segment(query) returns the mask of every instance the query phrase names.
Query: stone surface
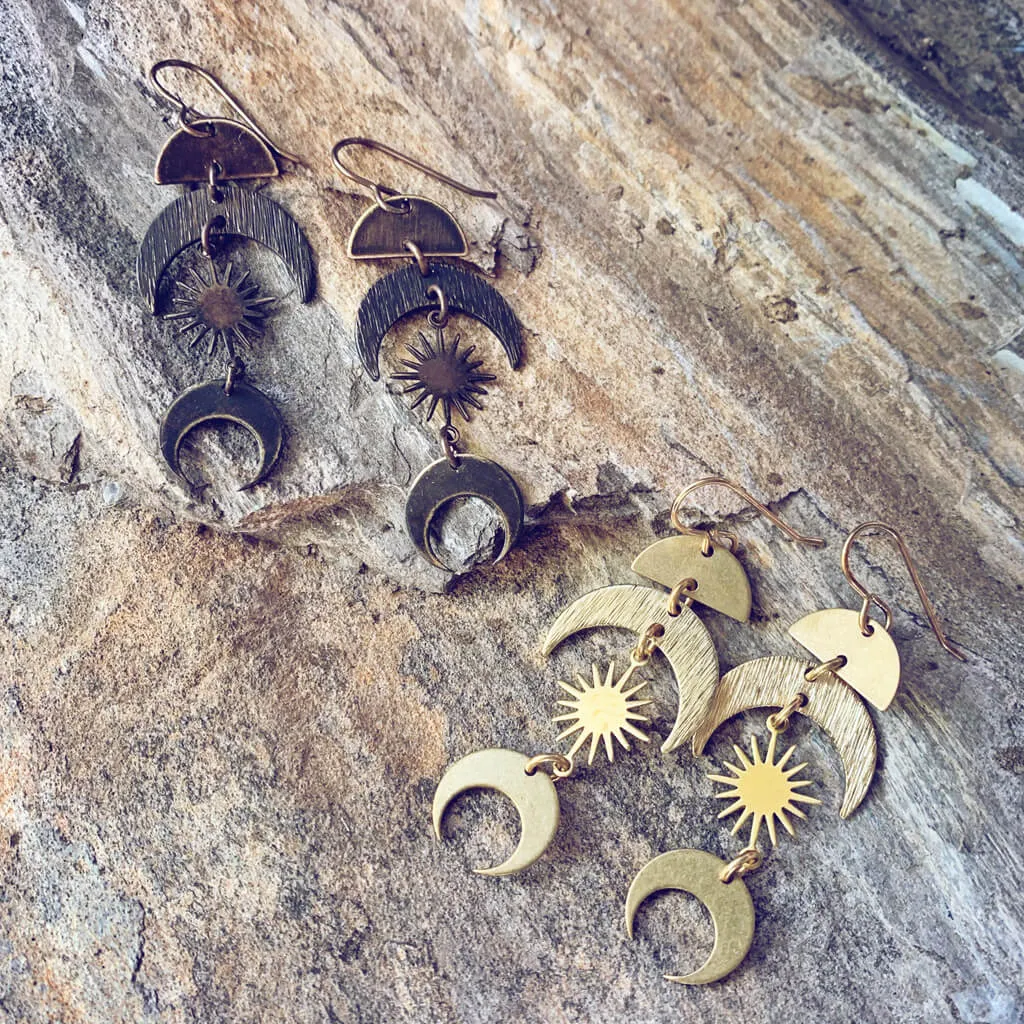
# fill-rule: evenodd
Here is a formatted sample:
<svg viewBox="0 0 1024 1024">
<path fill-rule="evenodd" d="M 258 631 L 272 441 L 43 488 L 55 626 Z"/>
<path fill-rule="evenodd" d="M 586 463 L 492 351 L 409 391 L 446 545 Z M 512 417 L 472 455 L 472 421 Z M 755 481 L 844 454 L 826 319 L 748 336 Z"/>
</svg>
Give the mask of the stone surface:
<svg viewBox="0 0 1024 1024">
<path fill-rule="evenodd" d="M 892 34 L 877 30 L 876 5 L 766 0 L 672 4 L 247 4 L 176 2 L 151 15 L 132 3 L 5 0 L 0 48 L 0 634 L 0 1021 L 118 1021 L 899 1020 L 1017 1021 L 1024 1012 L 1020 820 L 1024 782 L 1022 444 L 1022 174 L 1012 160 L 1020 130 L 1011 47 L 982 51 L 995 30 L 962 31 L 967 4 L 894 6 Z M 837 567 L 844 534 L 864 519 L 888 519 L 902 528 L 966 666 L 939 651 L 895 553 L 880 539 L 859 546 L 854 567 L 893 606 L 905 680 L 890 710 L 877 714 L 880 769 L 864 806 L 846 823 L 838 818 L 842 771 L 824 736 L 802 724 L 792 730 L 824 801 L 749 881 L 759 921 L 747 963 L 722 985 L 689 991 L 662 982 L 710 950 L 710 924 L 691 900 L 667 895 L 646 906 L 630 943 L 620 920 L 628 880 L 649 857 L 677 846 L 735 852 L 704 774 L 762 722 L 755 714 L 725 726 L 701 760 L 643 745 L 560 785 L 564 825 L 550 853 L 523 875 L 495 881 L 468 872 L 510 851 L 518 824 L 497 794 L 470 794 L 452 805 L 441 846 L 430 835 L 429 800 L 446 763 L 480 746 L 551 749 L 556 678 L 628 651 L 629 636 L 601 630 L 541 659 L 540 641 L 554 614 L 586 589 L 629 581 L 633 555 L 668 530 L 668 506 L 679 487 L 710 472 L 735 478 L 828 548 L 798 549 L 722 491 L 695 494 L 695 514 L 737 530 L 755 594 L 750 626 L 702 612 L 726 668 L 768 653 L 798 654 L 785 627 L 814 608 L 857 606 Z M 401 524 L 406 485 L 437 450 L 432 432 L 391 385 L 369 381 L 354 354 L 354 310 L 382 268 L 345 259 L 346 234 L 365 202 L 329 166 L 332 140 L 357 133 L 382 137 L 500 195 L 495 202 L 468 199 L 360 153 L 360 164 L 452 206 L 471 240 L 471 261 L 510 301 L 525 325 L 526 363 L 513 373 L 482 328 L 463 326 L 500 379 L 465 435 L 469 449 L 500 459 L 522 483 L 531 523 L 507 561 L 450 581 L 417 558 Z M 233 491 L 252 454 L 242 439 L 210 433 L 191 462 L 212 484 L 196 498 L 169 475 L 156 450 L 159 415 L 180 388 L 220 372 L 145 312 L 134 285 L 134 253 L 148 223 L 175 193 L 151 184 L 152 163 L 175 118 L 144 79 L 149 64 L 184 55 L 216 70 L 278 142 L 307 161 L 265 188 L 304 226 L 318 259 L 318 297 L 301 307 L 275 258 L 239 250 L 281 307 L 247 361 L 253 380 L 279 403 L 289 429 L 284 461 L 263 487 Z M 947 72 L 939 90 L 892 56 L 924 24 L 948 68 L 975 68 L 1003 97 L 981 108 L 978 79 Z M 660 661 L 651 665 L 656 735 L 665 736 L 675 715 L 673 681 Z M 1013 6 L 991 2 L 984 26 L 1011 24 Z M 403 332 L 385 342 L 385 364 L 395 366 Z M 473 549 L 485 520 L 464 511 Z"/>
</svg>

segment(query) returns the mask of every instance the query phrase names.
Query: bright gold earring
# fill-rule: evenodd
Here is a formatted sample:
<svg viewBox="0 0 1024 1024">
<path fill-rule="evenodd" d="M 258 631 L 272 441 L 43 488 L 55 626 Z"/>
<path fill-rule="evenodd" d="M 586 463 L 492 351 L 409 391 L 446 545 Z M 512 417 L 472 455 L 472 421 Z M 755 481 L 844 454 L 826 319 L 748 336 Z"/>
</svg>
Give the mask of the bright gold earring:
<svg viewBox="0 0 1024 1024">
<path fill-rule="evenodd" d="M 763 756 L 756 736 L 751 737 L 749 753 L 734 745 L 736 763 L 725 765 L 729 774 L 712 774 L 708 778 L 727 787 L 715 796 L 731 802 L 717 817 L 739 815 L 732 830 L 734 835 L 748 822 L 750 830 L 745 846 L 729 864 L 700 850 L 674 850 L 654 858 L 637 873 L 626 896 L 625 925 L 631 939 L 637 909 L 651 894 L 668 888 L 689 892 L 707 906 L 715 924 L 715 944 L 710 958 L 699 970 L 687 975 L 666 975 L 668 980 L 690 985 L 718 981 L 740 965 L 750 947 L 754 932 L 754 905 L 742 877 L 760 868 L 763 859 L 757 843 L 764 825 L 774 848 L 778 841 L 777 822 L 792 836 L 791 817 L 806 818 L 804 808 L 821 802 L 804 791 L 813 781 L 799 776 L 805 764 L 792 765 L 793 746 L 777 757 L 777 741 L 796 712 L 809 717 L 825 730 L 838 749 L 846 776 L 846 789 L 840 813 L 845 819 L 865 797 L 875 770 L 876 752 L 875 727 L 860 695 L 882 709 L 889 705 L 899 684 L 900 659 L 889 632 L 893 616 L 888 605 L 859 582 L 850 570 L 849 557 L 853 542 L 869 528 L 884 532 L 896 542 L 938 641 L 952 656 L 965 661 L 964 655 L 947 640 L 901 535 L 889 524 L 872 522 L 858 526 L 847 537 L 841 557 L 842 573 L 864 601 L 860 610 L 828 609 L 806 616 L 791 627 L 790 636 L 821 659 L 817 664 L 793 657 L 768 657 L 747 662 L 728 672 L 716 689 L 708 711 L 693 737 L 693 754 L 700 755 L 711 736 L 729 717 L 760 706 L 778 709 L 767 717 L 768 745 Z M 868 618 L 872 602 L 885 612 L 884 624 Z"/>
</svg>

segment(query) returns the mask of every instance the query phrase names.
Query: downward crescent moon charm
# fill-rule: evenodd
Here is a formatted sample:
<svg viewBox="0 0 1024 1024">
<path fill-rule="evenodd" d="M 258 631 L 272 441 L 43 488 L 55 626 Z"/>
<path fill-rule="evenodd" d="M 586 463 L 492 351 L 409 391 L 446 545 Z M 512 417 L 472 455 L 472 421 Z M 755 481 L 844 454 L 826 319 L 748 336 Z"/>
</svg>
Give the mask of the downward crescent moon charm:
<svg viewBox="0 0 1024 1024">
<path fill-rule="evenodd" d="M 283 440 L 283 425 L 277 409 L 264 393 L 242 381 L 233 381 L 230 395 L 225 391 L 226 381 L 221 379 L 204 382 L 187 389 L 178 396 L 167 410 L 161 423 L 160 440 L 161 451 L 171 469 L 188 484 L 179 464 L 179 451 L 184 438 L 195 428 L 205 423 L 218 420 L 234 422 L 244 427 L 253 435 L 259 447 L 260 465 L 255 476 L 239 490 L 245 490 L 261 482 L 271 471 L 280 454 Z"/>
<path fill-rule="evenodd" d="M 726 883 L 720 877 L 726 863 L 703 850 L 681 849 L 665 853 L 648 862 L 635 877 L 628 891 L 625 908 L 626 931 L 630 939 L 634 937 L 633 924 L 638 907 L 651 895 L 669 889 L 686 892 L 696 897 L 711 914 L 715 932 L 712 954 L 700 969 L 687 975 L 665 975 L 666 980 L 683 984 L 706 984 L 720 980 L 733 971 L 745 958 L 753 941 L 755 917 L 753 902 L 745 883 L 737 877 Z"/>
<path fill-rule="evenodd" d="M 697 615 L 685 606 L 676 617 L 669 614 L 665 596 L 649 587 L 624 584 L 599 589 L 581 597 L 562 612 L 550 628 L 544 643 L 543 654 L 548 655 L 565 639 L 581 630 L 599 627 L 618 627 L 641 633 L 650 625 L 657 623 L 663 627 L 664 633 L 658 640 L 658 650 L 668 659 L 679 690 L 679 707 L 672 731 L 661 747 L 663 752 L 669 752 L 688 740 L 697 729 L 706 711 L 719 679 L 718 658 L 711 636 Z"/>
<path fill-rule="evenodd" d="M 386 275 L 372 285 L 360 305 L 357 318 L 357 347 L 365 369 L 373 380 L 379 379 L 379 354 L 383 338 L 395 323 L 411 313 L 433 309 L 438 303 L 428 291 L 431 287 L 441 287 L 451 311 L 464 313 L 480 321 L 497 336 L 513 369 L 517 368 L 522 358 L 522 338 L 520 323 L 506 300 L 480 276 L 446 264 L 430 263 L 425 276 L 415 263 Z"/>
<path fill-rule="evenodd" d="M 469 454 L 459 454 L 454 468 L 445 457 L 427 466 L 414 481 L 406 502 L 406 520 L 409 536 L 423 555 L 438 568 L 451 571 L 436 555 L 430 541 L 431 524 L 443 506 L 461 496 L 481 499 L 494 507 L 501 518 L 504 537 L 502 549 L 494 561 L 500 561 L 512 547 L 522 527 L 524 516 L 523 500 L 515 481 L 505 469 L 493 461 Z"/>
<path fill-rule="evenodd" d="M 842 818 L 848 818 L 864 799 L 873 777 L 877 754 L 877 745 L 873 722 L 863 702 L 852 689 L 831 672 L 823 672 L 815 681 L 808 680 L 805 675 L 815 664 L 797 658 L 776 656 L 752 660 L 733 669 L 723 677 L 712 698 L 710 708 L 693 737 L 693 754 L 699 756 L 715 731 L 730 717 L 752 708 L 783 707 L 800 692 L 807 697 L 807 703 L 797 711 L 810 718 L 826 732 L 838 751 L 846 777 L 846 788 L 840 812 Z"/>
<path fill-rule="evenodd" d="M 474 788 L 487 788 L 499 791 L 515 804 L 521 820 L 521 836 L 515 851 L 506 861 L 494 867 L 474 869 L 476 873 L 491 876 L 508 875 L 525 869 L 541 856 L 553 840 L 559 824 L 560 810 L 555 786 L 550 777 L 541 769 L 530 775 L 526 772 L 530 759 L 514 751 L 494 748 L 471 753 L 451 765 L 442 777 L 433 800 L 432 817 L 435 836 L 441 840 L 441 822 L 448 804 L 460 793 Z"/>
<path fill-rule="evenodd" d="M 205 187 L 190 191 L 164 209 L 151 224 L 140 247 L 137 259 L 137 273 L 139 286 L 151 312 L 157 313 L 157 293 L 160 279 L 169 263 L 185 248 L 200 241 L 207 224 L 217 223 L 216 234 L 243 236 L 260 243 L 275 252 L 285 264 L 298 289 L 300 300 L 305 303 L 312 298 L 315 279 L 312 251 L 301 230 L 291 216 L 279 205 L 251 190 L 220 184 L 221 202 L 212 202 Z"/>
</svg>

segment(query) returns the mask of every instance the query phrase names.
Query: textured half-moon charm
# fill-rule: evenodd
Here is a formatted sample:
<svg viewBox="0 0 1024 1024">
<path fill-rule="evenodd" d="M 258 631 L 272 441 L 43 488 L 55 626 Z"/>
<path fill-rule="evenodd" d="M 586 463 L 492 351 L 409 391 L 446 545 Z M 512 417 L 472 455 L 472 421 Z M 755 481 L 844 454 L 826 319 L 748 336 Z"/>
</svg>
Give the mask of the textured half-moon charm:
<svg viewBox="0 0 1024 1024">
<path fill-rule="evenodd" d="M 490 460 L 469 454 L 458 454 L 455 467 L 445 458 L 428 465 L 415 480 L 408 495 L 406 506 L 406 523 L 410 538 L 423 555 L 435 566 L 451 571 L 435 554 L 430 539 L 430 531 L 433 520 L 442 507 L 454 499 L 462 497 L 478 498 L 493 506 L 502 520 L 503 546 L 495 561 L 500 561 L 514 544 L 523 524 L 524 508 L 522 496 L 512 476 L 500 465 Z"/>
<path fill-rule="evenodd" d="M 749 580 L 741 562 L 723 544 L 715 544 L 708 555 L 703 554 L 703 538 L 691 535 L 678 535 L 659 540 L 640 553 L 632 564 L 632 571 L 671 590 L 689 577 L 697 585 L 688 594 L 693 600 L 742 622 L 749 621 L 752 600 Z"/>
<path fill-rule="evenodd" d="M 816 664 L 792 657 L 775 656 L 748 661 L 733 669 L 723 677 L 712 698 L 711 705 L 693 738 L 693 753 L 699 756 L 715 731 L 732 716 L 753 708 L 782 708 L 798 694 L 804 694 L 808 701 L 797 711 L 811 719 L 824 730 L 835 746 L 842 762 L 846 779 L 846 787 L 840 813 L 846 819 L 859 806 L 867 792 L 874 773 L 877 755 L 877 743 L 873 721 L 863 702 L 853 690 L 831 672 L 825 671 L 815 680 L 807 680 L 806 673 Z"/>
<path fill-rule="evenodd" d="M 195 121 L 171 135 L 158 156 L 154 177 L 157 184 L 209 183 L 211 167 L 215 169 L 217 178 L 222 181 L 271 178 L 280 173 L 272 152 L 265 142 L 243 123 L 229 119 L 209 118 Z"/>
<path fill-rule="evenodd" d="M 366 372 L 375 380 L 379 378 L 379 353 L 383 338 L 395 323 L 408 315 L 437 307 L 437 300 L 427 291 L 433 286 L 440 287 L 444 293 L 450 310 L 468 315 L 483 323 L 497 336 L 513 369 L 517 368 L 522 358 L 522 337 L 520 323 L 506 300 L 479 275 L 445 264 L 429 263 L 427 275 L 421 273 L 416 264 L 395 271 L 378 280 L 368 291 L 359 308 L 357 319 L 357 347 Z"/>
<path fill-rule="evenodd" d="M 652 588 L 626 584 L 607 587 L 589 593 L 578 599 L 561 613 L 552 625 L 545 639 L 543 653 L 548 656 L 564 639 L 582 630 L 599 627 L 619 627 L 641 634 L 652 624 L 660 624 L 665 632 L 658 639 L 658 649 L 667 659 L 672 669 L 679 691 L 679 705 L 674 726 L 661 748 L 666 753 L 685 742 L 694 734 L 703 718 L 719 679 L 718 658 L 712 639 L 705 626 L 691 609 L 683 607 L 678 615 L 670 615 L 665 596 Z"/>
<path fill-rule="evenodd" d="M 140 289 L 151 311 L 156 314 L 157 294 L 160 279 L 168 264 L 185 248 L 200 241 L 206 224 L 215 225 L 213 233 L 246 237 L 274 251 L 283 261 L 296 285 L 301 302 L 308 302 L 313 296 L 315 277 L 312 251 L 304 235 L 292 217 L 279 205 L 251 190 L 219 184 L 220 202 L 210 200 L 208 189 L 201 188 L 188 192 L 164 209 L 151 224 L 141 245 L 137 260 L 137 273 Z"/>
<path fill-rule="evenodd" d="M 845 663 L 835 674 L 881 711 L 887 709 L 896 695 L 899 686 L 901 666 L 898 650 L 891 636 L 882 624 L 872 620 L 870 624 L 871 631 L 867 636 L 860 629 L 860 612 L 849 609 L 824 609 L 805 616 L 790 627 L 790 636 L 824 663 L 840 655 L 845 659 Z"/>
<path fill-rule="evenodd" d="M 427 199 L 418 196 L 398 195 L 387 199 L 387 209 L 375 203 L 362 214 L 354 226 L 348 242 L 348 255 L 355 259 L 408 258 L 411 253 L 405 242 L 414 242 L 425 257 L 446 256 L 461 257 L 467 255 L 468 249 L 465 237 L 459 225 L 448 211 Z"/>
<path fill-rule="evenodd" d="M 715 937 L 711 955 L 701 968 L 687 975 L 665 975 L 666 980 L 688 985 L 705 984 L 720 980 L 736 969 L 747 955 L 753 940 L 755 925 L 755 911 L 749 891 L 741 878 L 735 877 L 729 882 L 722 881 L 721 874 L 727 866 L 725 862 L 706 852 L 692 849 L 680 849 L 667 852 L 651 860 L 636 875 L 628 891 L 625 908 L 626 933 L 632 940 L 635 915 L 641 904 L 652 895 L 663 890 L 679 890 L 695 896 L 707 909 L 712 919 Z"/>
<path fill-rule="evenodd" d="M 179 465 L 179 450 L 184 439 L 193 429 L 207 422 L 220 420 L 234 422 L 246 428 L 255 438 L 259 450 L 260 464 L 256 475 L 239 489 L 244 490 L 264 481 L 280 455 L 283 439 L 283 425 L 277 409 L 264 393 L 242 381 L 234 381 L 229 395 L 225 390 L 226 380 L 220 379 L 198 384 L 182 392 L 167 410 L 161 423 L 160 440 L 161 451 L 171 469 L 189 484 Z"/>
<path fill-rule="evenodd" d="M 441 840 L 441 822 L 447 806 L 457 795 L 470 789 L 485 788 L 497 790 L 510 799 L 516 807 L 521 821 L 521 836 L 516 849 L 508 859 L 495 867 L 473 869 L 479 874 L 493 876 L 508 875 L 522 870 L 534 863 L 549 846 L 557 831 L 560 814 L 559 802 L 553 781 L 542 769 L 527 775 L 529 760 L 525 755 L 505 749 L 486 749 L 469 754 L 452 764 L 441 779 L 433 800 L 432 817 L 435 836 Z"/>
</svg>

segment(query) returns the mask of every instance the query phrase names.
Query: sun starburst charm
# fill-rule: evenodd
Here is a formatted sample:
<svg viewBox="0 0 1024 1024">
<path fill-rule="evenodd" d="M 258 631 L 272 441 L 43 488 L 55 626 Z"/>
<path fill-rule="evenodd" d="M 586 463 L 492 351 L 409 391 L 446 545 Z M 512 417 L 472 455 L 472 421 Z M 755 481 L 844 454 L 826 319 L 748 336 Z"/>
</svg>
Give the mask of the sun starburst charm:
<svg viewBox="0 0 1024 1024">
<path fill-rule="evenodd" d="M 196 332 L 189 342 L 190 349 L 209 335 L 209 354 L 213 355 L 219 343 L 223 344 L 229 357 L 234 357 L 236 343 L 246 348 L 261 331 L 267 314 L 265 307 L 276 300 L 271 297 L 260 297 L 257 285 L 248 281 L 248 270 L 232 282 L 232 263 L 227 263 L 223 276 L 219 277 L 215 264 L 210 260 L 208 264 L 209 276 L 205 276 L 193 267 L 188 268 L 192 282 L 177 282 L 178 293 L 175 297 L 175 311 L 167 315 L 167 319 L 180 322 L 176 332 L 184 338 L 192 331 Z"/>
<path fill-rule="evenodd" d="M 572 723 L 557 737 L 561 740 L 579 732 L 567 756 L 572 757 L 590 739 L 588 763 L 592 765 L 599 743 L 603 742 L 609 762 L 614 762 L 613 738 L 626 750 L 631 749 L 625 733 L 647 743 L 650 738 L 633 725 L 633 721 L 648 722 L 646 717 L 636 713 L 636 709 L 653 702 L 636 699 L 632 696 L 647 685 L 645 680 L 627 690 L 626 686 L 637 666 L 633 664 L 615 681 L 615 662 L 609 665 L 606 677 L 602 680 L 597 664 L 592 665 L 593 682 L 589 684 L 581 674 L 575 677 L 578 689 L 560 680 L 557 684 L 571 696 L 573 700 L 558 700 L 558 704 L 572 710 L 568 713 L 555 716 L 552 721 Z"/>
<path fill-rule="evenodd" d="M 405 346 L 414 359 L 401 361 L 410 371 L 392 375 L 392 380 L 412 382 L 402 389 L 405 394 L 420 392 L 411 405 L 415 408 L 425 401 L 430 400 L 427 415 L 428 422 L 440 403 L 446 423 L 450 424 L 453 406 L 468 423 L 470 416 L 469 405 L 478 410 L 484 409 L 478 398 L 488 393 L 481 385 L 496 379 L 494 375 L 478 372 L 484 360 L 471 360 L 475 345 L 459 351 L 461 336 L 457 335 L 451 346 L 447 346 L 442 327 L 435 327 L 435 338 L 433 343 L 421 332 L 419 336 L 421 343 L 420 350 L 410 343 Z"/>
<path fill-rule="evenodd" d="M 802 788 L 814 784 L 813 780 L 793 778 L 807 765 L 803 763 L 786 770 L 786 764 L 796 748 L 792 745 L 776 763 L 775 758 L 778 732 L 773 729 L 766 753 L 762 760 L 756 735 L 751 737 L 751 760 L 737 744 L 733 747 L 741 765 L 725 764 L 734 775 L 708 775 L 712 781 L 728 784 L 731 788 L 716 794 L 716 799 L 735 799 L 733 803 L 717 816 L 723 818 L 738 811 L 742 811 L 731 832 L 735 835 L 747 820 L 751 818 L 751 831 L 748 846 L 753 847 L 758 837 L 762 823 L 766 823 L 772 845 L 777 845 L 776 818 L 791 836 L 795 834 L 787 813 L 803 819 L 807 816 L 796 804 L 821 804 L 820 800 L 798 792 Z"/>
</svg>

